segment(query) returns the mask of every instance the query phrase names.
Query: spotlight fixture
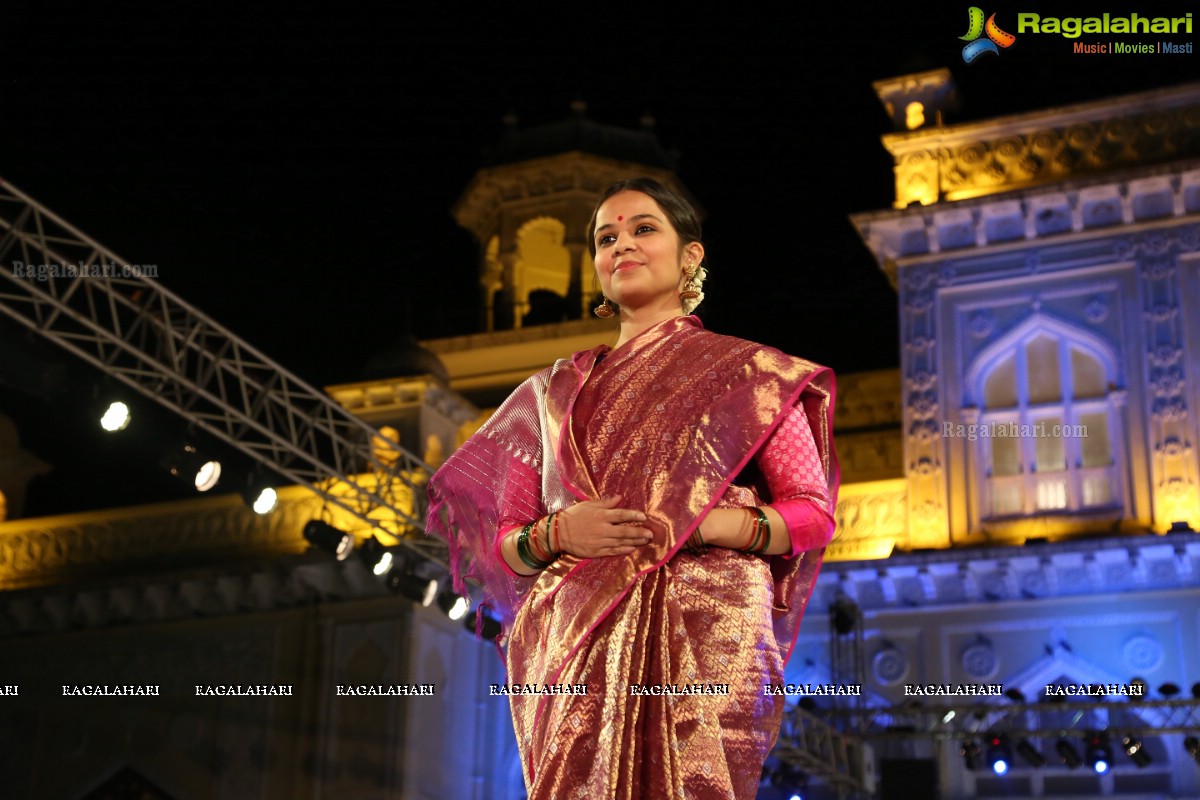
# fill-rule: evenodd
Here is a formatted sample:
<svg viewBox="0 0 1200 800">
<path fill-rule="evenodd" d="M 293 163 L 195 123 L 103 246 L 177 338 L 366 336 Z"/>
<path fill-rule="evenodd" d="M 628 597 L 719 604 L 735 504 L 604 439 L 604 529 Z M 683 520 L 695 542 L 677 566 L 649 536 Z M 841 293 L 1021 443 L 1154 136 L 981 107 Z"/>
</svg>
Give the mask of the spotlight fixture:
<svg viewBox="0 0 1200 800">
<path fill-rule="evenodd" d="M 1023 738 L 1016 744 L 1016 752 L 1028 763 L 1035 768 L 1040 768 L 1046 764 L 1046 758 L 1027 738 Z"/>
<path fill-rule="evenodd" d="M 1122 748 L 1126 754 L 1138 768 L 1144 768 L 1152 763 L 1152 757 L 1146 752 L 1143 741 L 1139 738 L 1131 734 L 1126 736 L 1122 740 Z"/>
<path fill-rule="evenodd" d="M 488 614 L 475 610 L 467 614 L 464 619 L 464 628 L 472 633 L 478 633 L 483 640 L 494 641 L 502 634 L 502 627 L 499 621 Z"/>
<path fill-rule="evenodd" d="M 1191 688 L 1191 692 L 1193 699 L 1200 699 L 1200 682 L 1195 682 Z"/>
<path fill-rule="evenodd" d="M 1159 686 L 1158 691 L 1160 695 L 1167 699 L 1170 699 L 1181 693 L 1181 688 L 1177 685 L 1171 682 L 1167 682 Z"/>
<path fill-rule="evenodd" d="M 204 457 L 193 443 L 185 443 L 167 455 L 163 460 L 163 465 L 170 474 L 193 485 L 198 492 L 205 492 L 216 486 L 221 477 L 221 461 L 212 458 Z"/>
<path fill-rule="evenodd" d="M 1082 764 L 1082 760 L 1076 748 L 1067 739 L 1059 739 L 1054 748 L 1065 766 L 1070 769 L 1076 769 Z"/>
<path fill-rule="evenodd" d="M 792 800 L 803 800 L 807 787 L 807 774 L 797 766 L 789 762 L 780 762 L 777 767 L 773 770 L 769 781 L 771 785 L 780 789 L 782 794 Z"/>
<path fill-rule="evenodd" d="M 832 604 L 830 610 L 830 623 L 837 635 L 842 636 L 849 634 L 856 629 L 861 619 L 861 613 L 857 605 L 847 597 L 839 596 Z"/>
<path fill-rule="evenodd" d="M 248 506 L 256 513 L 260 515 L 268 514 L 276 508 L 278 503 L 278 495 L 275 489 L 259 470 L 255 470 L 248 475 L 242 488 L 241 495 Z"/>
<path fill-rule="evenodd" d="M 303 530 L 303 535 L 305 539 L 318 548 L 336 557 L 339 561 L 344 560 L 353 552 L 354 538 L 349 534 L 344 532 L 321 520 L 314 520 L 307 522 Z"/>
<path fill-rule="evenodd" d="M 1200 764 L 1200 740 L 1195 736 L 1189 736 L 1185 738 L 1183 743 L 1186 751 L 1191 756 L 1193 760 Z"/>
<path fill-rule="evenodd" d="M 421 577 L 398 566 L 388 573 L 385 583 L 388 589 L 413 602 L 417 602 L 423 607 L 428 607 L 433 604 L 437 596 L 439 585 L 437 580 Z"/>
<path fill-rule="evenodd" d="M 1004 695 L 1010 700 L 1015 703 L 1026 703 L 1026 697 L 1020 689 L 1012 686 L 1004 691 Z"/>
<path fill-rule="evenodd" d="M 380 576 L 388 574 L 392 567 L 393 561 L 393 556 L 374 534 L 360 546 L 359 554 L 365 564 L 375 575 Z"/>
<path fill-rule="evenodd" d="M 467 614 L 471 605 L 469 597 L 459 595 L 452 592 L 444 592 L 438 596 L 437 601 L 439 606 L 448 616 L 451 620 L 456 621 L 462 620 Z"/>
<path fill-rule="evenodd" d="M 1112 764 L 1112 753 L 1108 741 L 1107 735 L 1101 732 L 1094 732 L 1089 734 L 1087 738 L 1086 759 L 1097 774 L 1104 774 L 1108 772 Z"/>
<path fill-rule="evenodd" d="M 978 770 L 981 765 L 981 758 L 982 752 L 980 746 L 974 740 L 968 739 L 963 744 L 960 750 L 964 765 L 967 770 L 972 771 Z"/>
<path fill-rule="evenodd" d="M 127 404 L 117 399 L 107 404 L 99 420 L 100 427 L 107 432 L 117 432 L 125 430 L 131 422 L 132 412 Z"/>
<path fill-rule="evenodd" d="M 987 761 L 994 774 L 1002 776 L 1008 772 L 1013 760 L 1012 751 L 1005 736 L 997 734 L 992 734 L 988 741 Z"/>
</svg>

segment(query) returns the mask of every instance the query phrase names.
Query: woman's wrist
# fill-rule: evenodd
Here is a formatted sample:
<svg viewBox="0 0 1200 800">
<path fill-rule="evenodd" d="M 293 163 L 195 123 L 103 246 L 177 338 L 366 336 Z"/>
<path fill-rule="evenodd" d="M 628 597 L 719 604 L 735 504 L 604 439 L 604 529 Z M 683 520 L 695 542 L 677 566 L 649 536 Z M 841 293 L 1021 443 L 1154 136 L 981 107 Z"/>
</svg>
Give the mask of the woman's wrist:
<svg viewBox="0 0 1200 800">
<path fill-rule="evenodd" d="M 509 566 L 517 573 L 526 576 L 536 575 L 549 566 L 562 554 L 559 545 L 561 531 L 558 511 L 519 527 L 515 527 L 506 533 L 501 544 L 501 552 Z"/>
<path fill-rule="evenodd" d="M 704 543 L 709 546 L 716 546 L 763 555 L 772 555 L 787 552 L 791 545 L 783 518 L 769 506 L 762 507 L 720 508 L 712 510 L 702 523 Z"/>
</svg>

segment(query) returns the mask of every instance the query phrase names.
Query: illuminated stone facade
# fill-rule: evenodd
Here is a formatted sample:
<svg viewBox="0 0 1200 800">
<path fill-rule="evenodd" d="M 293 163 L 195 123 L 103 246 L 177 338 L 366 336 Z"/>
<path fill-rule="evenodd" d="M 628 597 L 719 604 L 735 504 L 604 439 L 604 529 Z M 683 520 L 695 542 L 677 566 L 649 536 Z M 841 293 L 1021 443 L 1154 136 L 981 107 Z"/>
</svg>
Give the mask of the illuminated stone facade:
<svg viewBox="0 0 1200 800">
<path fill-rule="evenodd" d="M 1141 795 L 1181 798 L 1200 794 L 1200 770 L 1182 746 L 1185 732 L 1158 708 L 1034 710 L 1018 715 L 984 711 L 967 719 L 935 710 L 950 699 L 913 701 L 904 685 L 996 683 L 1033 701 L 1046 698 L 1046 683 L 1129 683 L 1136 675 L 1154 689 L 1165 684 L 1188 687 L 1200 679 L 1192 657 L 1200 645 L 1200 539 L 1191 529 L 1200 524 L 1197 402 L 1200 393 L 1200 145 L 1200 84 L 981 122 L 946 126 L 930 104 L 953 97 L 938 73 L 876 84 L 890 109 L 921 103 L 922 124 L 883 139 L 895 162 L 896 209 L 854 215 L 853 223 L 898 292 L 901 323 L 899 393 L 905 478 L 863 502 L 852 484 L 848 497 L 876 508 L 877 526 L 903 527 L 890 559 L 831 562 L 823 572 L 814 597 L 815 609 L 848 600 L 864 613 L 859 645 L 866 706 L 903 727 L 902 709 L 933 703 L 918 733 L 873 739 L 876 757 L 896 764 L 931 763 L 939 786 L 916 790 L 944 797 L 1083 797 Z M 1058 734 L 1030 739 L 1050 761 L 1040 768 L 1019 760 L 1005 777 L 964 767 L 963 742 L 1045 726 L 1051 718 Z M 1106 774 L 1066 766 L 1054 755 L 1059 733 L 1082 754 L 1086 731 L 1104 731 L 1114 744 L 1112 767 Z M 835 656 L 814 615 L 806 620 L 795 680 L 816 680 Z M 1139 768 L 1119 748 L 1124 729 L 1136 729 L 1153 760 Z M 902 129 L 910 116 L 892 113 Z"/>
</svg>

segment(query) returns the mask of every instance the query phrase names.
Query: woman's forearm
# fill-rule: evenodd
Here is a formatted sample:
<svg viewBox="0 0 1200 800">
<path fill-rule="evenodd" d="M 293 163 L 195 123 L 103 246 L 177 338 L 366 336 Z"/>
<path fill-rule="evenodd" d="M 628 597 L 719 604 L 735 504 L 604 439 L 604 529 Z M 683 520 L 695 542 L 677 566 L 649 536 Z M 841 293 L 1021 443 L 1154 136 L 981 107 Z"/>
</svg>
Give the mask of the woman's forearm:
<svg viewBox="0 0 1200 800">
<path fill-rule="evenodd" d="M 706 545 L 725 547 L 731 549 L 744 550 L 753 544 L 755 517 L 753 509 L 743 508 L 716 508 L 707 515 L 701 525 L 701 535 Z M 768 506 L 761 507 L 767 519 L 770 533 L 765 549 L 759 551 L 765 555 L 775 555 L 791 552 L 791 541 L 784 520 L 775 510 Z"/>
</svg>

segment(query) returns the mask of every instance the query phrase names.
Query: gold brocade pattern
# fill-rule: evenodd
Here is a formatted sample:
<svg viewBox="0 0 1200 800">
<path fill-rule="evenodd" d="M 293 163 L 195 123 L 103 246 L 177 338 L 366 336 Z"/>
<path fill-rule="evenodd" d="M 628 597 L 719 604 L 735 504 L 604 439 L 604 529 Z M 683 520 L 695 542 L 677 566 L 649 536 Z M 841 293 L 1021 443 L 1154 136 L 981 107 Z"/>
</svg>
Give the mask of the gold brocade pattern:
<svg viewBox="0 0 1200 800">
<path fill-rule="evenodd" d="M 764 558 L 716 548 L 699 557 L 678 550 L 711 507 L 757 501 L 751 489 L 730 484 L 790 408 L 799 403 L 806 410 L 833 493 L 837 470 L 829 436 L 832 382 L 827 370 L 752 343 L 708 333 L 692 318 L 679 318 L 650 330 L 615 351 L 599 350 L 575 356 L 575 370 L 556 370 L 546 391 L 547 429 L 563 481 L 581 499 L 620 495 L 622 506 L 646 510 L 655 540 L 629 557 L 582 560 L 566 555 L 540 574 L 516 615 L 507 651 L 510 680 L 520 684 L 587 685 L 587 695 L 512 696 L 512 712 L 531 800 L 574 798 L 754 798 L 762 764 L 778 734 L 783 698 L 763 697 L 763 685 L 779 681 L 824 550 L 812 550 L 794 558 Z M 700 687 L 700 694 L 634 694 L 630 686 Z"/>
<path fill-rule="evenodd" d="M 536 697 L 511 697 L 515 725 L 532 800 L 559 798 L 639 800 L 643 798 L 749 799 L 755 797 L 762 764 L 777 735 L 783 711 L 783 697 L 763 696 L 763 684 L 782 682 L 782 659 L 775 644 L 770 615 L 771 582 L 766 560 L 727 550 L 713 550 L 701 558 L 682 552 L 667 565 L 640 578 L 556 680 L 559 684 L 586 685 L 588 694 L 553 696 L 540 705 Z M 555 619 L 533 631 L 524 626 L 535 618 L 520 614 L 512 638 L 528 642 L 523 660 L 510 659 L 510 679 L 517 684 L 538 683 L 553 670 Z M 590 594 L 568 581 L 556 595 L 553 617 L 584 613 Z M 631 693 L 630 685 L 653 692 L 652 687 L 673 687 L 698 694 L 657 695 Z M 537 588 L 528 600 L 538 602 Z"/>
</svg>

